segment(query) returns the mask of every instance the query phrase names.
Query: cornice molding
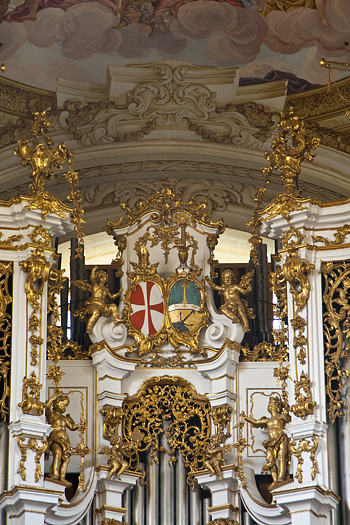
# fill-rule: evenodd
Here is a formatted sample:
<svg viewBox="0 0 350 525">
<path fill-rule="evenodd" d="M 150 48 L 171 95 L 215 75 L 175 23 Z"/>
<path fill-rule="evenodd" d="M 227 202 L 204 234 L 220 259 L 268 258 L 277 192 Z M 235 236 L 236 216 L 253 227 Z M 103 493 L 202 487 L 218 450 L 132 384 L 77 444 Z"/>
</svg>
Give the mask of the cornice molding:
<svg viewBox="0 0 350 525">
<path fill-rule="evenodd" d="M 245 205 L 253 206 L 254 202 L 251 198 L 256 187 L 263 185 L 263 176 L 260 170 L 234 166 L 230 164 L 182 160 L 155 160 L 119 163 L 108 165 L 85 168 L 79 170 L 79 176 L 82 186 L 81 190 L 84 207 L 93 207 L 103 205 L 107 198 L 111 205 L 124 200 L 129 192 L 133 197 L 136 191 L 141 191 L 145 197 L 154 192 L 166 173 L 171 184 L 176 186 L 177 191 L 183 191 L 187 187 L 186 199 L 193 197 L 191 191 L 199 188 L 204 191 L 197 196 L 208 196 L 204 192 L 210 191 L 223 198 L 222 204 L 214 206 L 219 211 L 225 208 L 224 201 L 228 202 L 243 203 L 240 195 L 243 188 L 249 186 L 249 204 L 245 198 Z M 345 195 L 329 189 L 301 180 L 298 187 L 304 195 L 310 195 L 325 202 L 343 199 Z M 58 174 L 54 180 L 48 181 L 46 187 L 64 199 L 66 193 L 61 189 L 66 180 L 63 174 Z M 7 200 L 27 192 L 29 185 L 23 184 L 0 193 L 0 199 Z M 270 186 L 271 192 L 276 195 L 281 189 L 281 182 L 278 175 L 272 175 Z M 146 174 L 148 178 L 141 180 L 139 174 Z M 96 180 L 102 181 L 98 184 L 94 184 Z M 119 196 L 126 192 L 126 196 Z"/>
<path fill-rule="evenodd" d="M 169 62 L 159 62 L 140 67 L 131 65 L 124 70 L 130 73 L 136 68 L 139 75 L 129 91 L 130 84 L 118 84 L 119 96 L 113 100 L 83 102 L 76 99 L 68 99 L 58 109 L 55 93 L 25 85 L 5 78 L 0 79 L 0 148 L 15 144 L 19 138 L 29 138 L 30 118 L 33 113 L 51 107 L 51 131 L 57 131 L 75 139 L 84 146 L 139 141 L 152 134 L 162 132 L 185 133 L 195 141 L 206 141 L 216 144 L 261 149 L 272 136 L 279 118 L 278 113 L 257 102 L 234 103 L 234 91 L 227 91 L 227 71 L 215 68 L 209 77 L 206 67 Z M 345 110 L 350 109 L 350 77 L 337 82 L 329 94 L 326 87 L 287 97 L 287 106 L 292 105 L 299 118 L 304 119 L 311 135 L 319 137 L 322 145 L 350 154 L 350 124 L 342 116 Z M 225 101 L 233 97 L 233 103 L 222 103 L 222 89 L 225 93 Z M 203 68 L 204 83 L 200 77 Z"/>
<path fill-rule="evenodd" d="M 299 118 L 304 120 L 309 119 L 317 119 L 318 121 L 322 118 L 329 118 L 340 112 L 343 113 L 350 108 L 350 77 L 340 80 L 333 84 L 331 92 L 328 93 L 327 86 L 313 90 L 308 91 L 301 94 L 287 96 L 286 107 L 293 106 L 295 112 Z"/>
</svg>

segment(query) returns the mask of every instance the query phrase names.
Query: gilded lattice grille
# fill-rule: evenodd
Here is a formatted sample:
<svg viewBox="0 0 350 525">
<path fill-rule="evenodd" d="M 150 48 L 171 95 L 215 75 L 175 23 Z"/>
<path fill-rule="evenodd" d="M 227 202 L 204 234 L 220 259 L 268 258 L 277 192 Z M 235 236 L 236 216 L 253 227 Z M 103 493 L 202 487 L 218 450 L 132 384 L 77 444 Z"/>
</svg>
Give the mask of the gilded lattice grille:
<svg viewBox="0 0 350 525">
<path fill-rule="evenodd" d="M 193 473 L 202 469 L 210 439 L 211 429 L 210 403 L 206 397 L 198 394 L 190 383 L 178 377 L 166 377 L 161 378 L 157 377 L 146 381 L 135 396 L 126 398 L 123 405 L 123 437 L 126 442 L 132 443 L 138 434 L 138 446 L 133 448 L 129 469 L 139 470 L 140 455 L 149 450 L 150 462 L 158 462 L 158 453 L 161 449 L 159 439 L 160 434 L 164 432 L 167 437 L 169 447 L 170 465 L 174 464 L 176 460 L 175 453 L 179 451 L 188 470 L 187 480 L 190 486 L 194 488 L 196 481 Z"/>
<path fill-rule="evenodd" d="M 9 382 L 11 342 L 12 318 L 12 285 L 13 263 L 1 261 L 0 264 L 0 414 L 3 421 L 6 421 L 9 410 L 8 404 L 9 392 Z"/>
<path fill-rule="evenodd" d="M 328 410 L 330 419 L 333 421 L 338 417 L 344 416 L 342 409 L 344 402 L 341 398 L 341 391 L 345 385 L 345 379 L 348 375 L 348 371 L 342 368 L 341 362 L 342 358 L 346 358 L 350 347 L 350 273 L 350 261 L 334 263 L 330 262 L 322 264 L 322 272 L 324 279 L 324 290 L 323 294 L 324 310 L 324 332 L 325 356 L 326 391 L 329 401 L 329 405 Z"/>
</svg>

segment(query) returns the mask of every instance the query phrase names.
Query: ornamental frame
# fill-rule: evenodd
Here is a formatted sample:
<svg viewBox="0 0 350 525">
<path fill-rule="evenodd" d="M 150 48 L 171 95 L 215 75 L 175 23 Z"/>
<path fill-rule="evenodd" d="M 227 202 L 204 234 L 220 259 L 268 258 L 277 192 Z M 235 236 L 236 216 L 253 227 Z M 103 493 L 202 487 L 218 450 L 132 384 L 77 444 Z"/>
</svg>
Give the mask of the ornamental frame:
<svg viewBox="0 0 350 525">
<path fill-rule="evenodd" d="M 174 465 L 177 460 L 175 454 L 177 450 L 181 456 L 185 465 L 189 470 L 187 476 L 187 482 L 193 491 L 197 483 L 194 475 L 205 468 L 204 463 L 210 443 L 212 421 L 211 416 L 211 406 L 207 396 L 198 394 L 190 382 L 177 376 L 157 376 L 144 381 L 136 395 L 126 397 L 123 404 L 123 413 L 122 434 L 124 442 L 132 444 L 135 432 L 143 436 L 131 455 L 129 467 L 130 471 L 140 472 L 140 454 L 150 451 L 149 463 L 158 463 L 158 454 L 161 449 L 159 435 L 164 432 L 168 440 L 169 450 L 166 452 L 170 455 L 169 466 Z M 170 424 L 165 428 L 163 424 L 166 420 Z M 146 474 L 143 470 L 143 479 Z"/>
</svg>

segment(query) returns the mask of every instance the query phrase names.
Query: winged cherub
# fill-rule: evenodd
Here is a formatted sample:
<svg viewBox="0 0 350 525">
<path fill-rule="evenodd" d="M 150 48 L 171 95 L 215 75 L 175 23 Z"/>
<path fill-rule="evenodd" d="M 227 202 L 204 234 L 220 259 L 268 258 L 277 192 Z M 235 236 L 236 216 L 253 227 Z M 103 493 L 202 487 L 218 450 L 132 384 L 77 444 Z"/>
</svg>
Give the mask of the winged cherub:
<svg viewBox="0 0 350 525">
<path fill-rule="evenodd" d="M 216 475 L 219 480 L 222 480 L 222 468 L 224 464 L 224 453 L 229 449 L 227 445 L 222 445 L 223 440 L 221 436 L 216 433 L 211 437 L 210 444 L 206 452 L 206 458 L 204 462 L 205 467 L 210 471 L 211 475 Z"/>
<path fill-rule="evenodd" d="M 246 333 L 249 331 L 249 318 L 253 319 L 255 317 L 251 308 L 248 308 L 247 303 L 244 299 L 241 299 L 240 294 L 246 295 L 250 293 L 252 289 L 251 281 L 255 270 L 253 270 L 244 275 L 238 285 L 237 283 L 234 274 L 229 268 L 222 273 L 222 286 L 217 285 L 206 276 L 206 280 L 211 287 L 215 290 L 224 295 L 224 304 L 219 307 L 219 312 L 227 316 L 234 323 L 241 323 Z"/>
<path fill-rule="evenodd" d="M 84 308 L 75 312 L 75 316 L 79 316 L 83 321 L 87 314 L 89 318 L 87 325 L 86 331 L 89 335 L 92 332 L 93 328 L 97 321 L 101 316 L 107 316 L 112 315 L 115 324 L 119 323 L 123 321 L 119 316 L 117 305 L 113 303 L 107 304 L 107 298 L 114 300 L 122 294 L 124 290 L 121 290 L 115 294 L 111 294 L 107 286 L 108 276 L 104 270 L 100 270 L 95 266 L 91 272 L 90 279 L 90 283 L 85 280 L 78 280 L 72 281 L 72 284 L 85 291 L 89 291 L 91 293 L 91 297 L 86 302 Z"/>
<path fill-rule="evenodd" d="M 121 474 L 126 470 L 129 464 L 129 460 L 125 459 L 125 456 L 129 456 L 132 449 L 132 443 L 125 443 L 120 436 L 116 436 L 111 439 L 111 443 L 112 447 L 104 446 L 100 452 L 100 454 L 103 454 L 107 456 L 108 460 L 107 466 L 109 471 L 107 478 L 109 481 L 115 474 L 117 479 L 121 480 L 120 479 Z"/>
</svg>

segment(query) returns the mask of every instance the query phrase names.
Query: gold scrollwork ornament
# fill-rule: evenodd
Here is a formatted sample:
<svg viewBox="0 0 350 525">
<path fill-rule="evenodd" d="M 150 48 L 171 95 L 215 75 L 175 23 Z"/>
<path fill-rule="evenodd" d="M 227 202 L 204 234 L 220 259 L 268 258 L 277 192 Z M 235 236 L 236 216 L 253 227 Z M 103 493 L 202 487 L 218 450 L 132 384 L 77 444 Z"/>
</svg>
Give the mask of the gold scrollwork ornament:
<svg viewBox="0 0 350 525">
<path fill-rule="evenodd" d="M 23 378 L 22 397 L 22 402 L 18 404 L 21 407 L 24 414 L 29 414 L 39 416 L 44 413 L 44 403 L 40 401 L 40 391 L 43 385 L 37 381 L 35 372 L 33 370 L 29 378 L 25 377 Z"/>
<path fill-rule="evenodd" d="M 219 518 L 209 522 L 205 525 L 239 525 L 238 521 L 228 518 Z"/>
<path fill-rule="evenodd" d="M 83 236 L 82 223 L 84 222 L 82 218 L 83 212 L 81 205 L 81 196 L 80 192 L 77 188 L 79 181 L 78 174 L 73 170 L 71 166 L 74 153 L 67 148 L 66 144 L 60 143 L 58 147 L 54 147 L 52 139 L 46 134 L 46 130 L 49 128 L 50 124 L 45 111 L 41 112 L 35 112 L 31 127 L 31 131 L 33 136 L 33 145 L 30 145 L 28 140 L 18 140 L 18 146 L 13 151 L 15 155 L 19 157 L 20 164 L 24 166 L 29 165 L 31 169 L 32 184 L 30 184 L 31 192 L 25 199 L 29 203 L 27 208 L 33 209 L 41 209 L 43 222 L 49 213 L 54 213 L 63 218 L 69 213 L 71 221 L 75 226 L 78 240 L 78 246 L 76 250 L 76 257 L 82 257 L 82 252 Z M 66 161 L 69 170 L 65 173 L 65 177 L 70 186 L 70 192 L 67 196 L 67 200 L 73 203 L 74 208 L 71 208 L 61 202 L 57 196 L 45 190 L 45 185 L 46 181 L 54 178 L 54 173 L 53 168 L 61 169 Z M 43 141 L 39 142 L 39 136 L 43 137 Z"/>
<path fill-rule="evenodd" d="M 11 283 L 10 278 L 13 273 L 13 262 L 0 261 L 0 265 L 0 381 L 2 385 L 2 392 L 0 398 L 0 415 L 3 421 L 6 421 L 9 412 L 8 401 L 10 392 L 9 383 L 9 376 L 11 360 L 11 344 L 12 322 L 12 313 L 9 305 L 12 303 L 12 290 L 10 284 Z"/>
<path fill-rule="evenodd" d="M 216 433 L 220 435 L 227 435 L 228 438 L 231 434 L 229 428 L 231 417 L 233 409 L 230 405 L 226 404 L 212 407 L 211 412 L 212 419 L 214 424 Z"/>
<path fill-rule="evenodd" d="M 159 435 L 164 432 L 168 440 L 169 448 L 168 452 L 170 459 L 169 464 L 173 465 L 176 461 L 175 453 L 178 452 L 188 469 L 187 482 L 193 490 L 196 485 L 195 473 L 205 468 L 203 463 L 210 443 L 211 428 L 210 405 L 208 398 L 197 393 L 193 386 L 188 381 L 176 376 L 152 377 L 143 383 L 136 395 L 127 397 L 123 404 L 124 417 L 123 422 L 123 442 L 131 442 L 135 441 L 134 431 L 142 432 L 145 436 L 140 439 L 131 456 L 130 470 L 139 471 L 139 457 L 141 453 L 150 450 L 150 462 L 158 463 L 158 454 L 160 450 Z"/>
<path fill-rule="evenodd" d="M 297 254 L 288 255 L 283 267 L 283 272 L 285 280 L 290 284 L 292 295 L 293 293 L 294 300 L 298 310 L 302 309 L 308 300 L 310 289 L 310 284 L 308 276 L 315 267 L 315 266 L 304 259 L 300 259 Z"/>
<path fill-rule="evenodd" d="M 45 283 L 48 281 L 50 273 L 50 264 L 44 255 L 42 248 L 37 248 L 28 259 L 19 263 L 23 271 L 27 273 L 25 284 L 25 291 L 27 295 L 27 299 L 32 308 L 31 314 L 29 318 L 28 327 L 30 334 L 29 341 L 31 345 L 31 349 L 30 353 L 31 357 L 31 365 L 34 366 L 38 364 L 38 348 L 43 344 L 44 340 L 40 335 L 36 335 L 40 325 L 40 321 L 37 315 L 39 310 Z"/>
<path fill-rule="evenodd" d="M 295 396 L 296 404 L 291 406 L 291 409 L 295 416 L 305 419 L 306 416 L 314 413 L 314 407 L 316 406 L 316 402 L 312 400 L 311 388 L 310 384 L 310 380 L 307 376 L 303 370 L 298 381 L 294 381 L 295 385 Z M 305 395 L 301 394 L 303 389 Z"/>
<path fill-rule="evenodd" d="M 21 453 L 20 466 L 17 472 L 20 474 L 23 481 L 26 481 L 26 472 L 25 465 L 27 458 L 27 452 L 29 449 L 36 453 L 34 458 L 36 466 L 34 479 L 37 483 L 43 475 L 40 462 L 42 454 L 46 451 L 48 443 L 44 437 L 42 440 L 42 446 L 40 447 L 37 442 L 36 438 L 29 438 L 28 442 L 29 443 L 25 444 L 25 439 L 22 435 L 17 438 L 17 443 Z"/>
<path fill-rule="evenodd" d="M 309 452 L 311 461 L 312 462 L 311 479 L 314 480 L 316 475 L 319 471 L 317 465 L 316 454 L 318 446 L 318 438 L 314 436 L 311 438 L 312 444 L 306 439 L 299 440 L 298 446 L 295 440 L 290 440 L 289 445 L 290 452 L 297 458 L 298 462 L 296 475 L 299 483 L 302 483 L 303 479 L 303 470 L 302 466 L 304 462 L 303 452 Z"/>
<path fill-rule="evenodd" d="M 343 409 L 344 401 L 341 396 L 341 391 L 345 386 L 349 372 L 342 367 L 342 359 L 347 357 L 350 347 L 349 337 L 350 333 L 350 317 L 349 306 L 350 284 L 350 263 L 346 262 L 328 262 L 322 264 L 321 269 L 324 279 L 324 284 L 323 303 L 326 309 L 324 316 L 323 327 L 325 347 L 325 362 L 326 392 L 329 401 L 328 410 L 329 416 L 332 422 L 338 417 L 342 417 L 344 414 Z"/>
</svg>

